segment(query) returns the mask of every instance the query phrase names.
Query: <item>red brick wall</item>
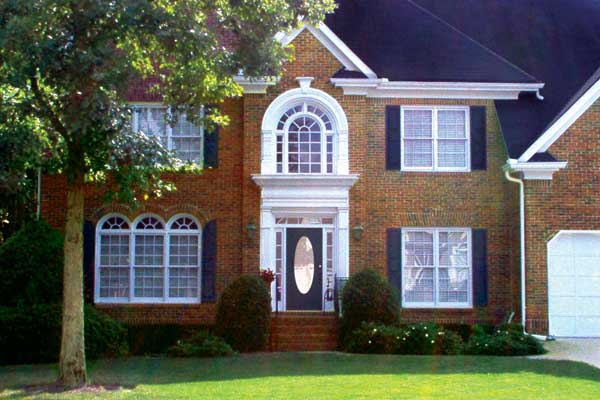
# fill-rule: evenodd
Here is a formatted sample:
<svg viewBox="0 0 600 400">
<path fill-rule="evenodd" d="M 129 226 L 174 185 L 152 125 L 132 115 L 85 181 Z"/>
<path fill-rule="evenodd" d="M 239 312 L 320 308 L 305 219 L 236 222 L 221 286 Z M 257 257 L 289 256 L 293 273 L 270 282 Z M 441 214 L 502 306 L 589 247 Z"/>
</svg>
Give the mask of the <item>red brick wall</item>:
<svg viewBox="0 0 600 400">
<path fill-rule="evenodd" d="M 368 99 L 360 96 L 345 96 L 328 82 L 330 77 L 343 66 L 307 30 L 294 39 L 296 59 L 288 65 L 280 82 L 265 95 L 248 94 L 242 100 L 228 101 L 225 110 L 232 118 L 232 125 L 221 132 L 219 147 L 219 167 L 200 176 L 180 176 L 176 179 L 180 191 L 147 205 L 148 209 L 159 209 L 161 215 L 192 209 L 204 222 L 215 217 L 218 221 L 218 293 L 234 278 L 242 272 L 256 272 L 259 267 L 259 234 L 248 240 L 245 230 L 246 223 L 259 223 L 260 191 L 251 179 L 251 175 L 260 173 L 261 125 L 265 110 L 278 95 L 299 85 L 294 78 L 301 76 L 314 76 L 312 86 L 325 91 L 337 99 L 346 112 L 349 124 L 349 152 L 351 173 L 360 174 L 360 178 L 351 191 L 350 226 L 361 224 L 365 229 L 362 240 L 350 240 L 350 272 L 370 267 L 386 274 L 386 229 L 392 227 L 425 226 L 487 228 L 488 234 L 489 307 L 460 310 L 404 310 L 402 315 L 405 320 L 434 320 L 442 322 L 497 322 L 515 308 L 512 288 L 514 284 L 511 266 L 512 236 L 516 189 L 502 178 L 501 167 L 507 158 L 492 101 L 465 101 Z M 465 173 L 410 173 L 385 170 L 385 104 L 449 104 L 486 105 L 488 110 L 488 170 Z M 213 305 L 202 304 L 197 306 L 101 306 L 112 314 L 126 320 L 141 322 L 204 322 L 212 317 Z M 59 178 L 47 177 L 44 181 L 43 214 L 55 224 L 62 224 L 64 197 Z M 111 208 L 102 206 L 98 193 L 90 190 L 86 213 L 89 218 L 98 218 Z"/>
<path fill-rule="evenodd" d="M 544 334 L 548 331 L 547 268 L 547 243 L 559 230 L 600 230 L 600 145 L 600 99 L 590 108 L 548 150 L 559 160 L 568 162 L 567 168 L 554 174 L 552 181 L 525 181 L 526 227 L 526 250 L 527 326 L 534 332 Z"/>
<path fill-rule="evenodd" d="M 171 177 L 176 184 L 177 191 L 166 195 L 159 200 L 149 201 L 137 209 L 115 204 L 103 204 L 102 189 L 91 185 L 86 189 L 85 218 L 95 223 L 108 212 L 120 212 L 132 219 L 145 212 L 154 212 L 166 219 L 178 213 L 184 212 L 196 216 L 203 225 L 213 219 L 217 219 L 217 251 L 218 257 L 217 292 L 219 293 L 242 272 L 242 192 L 241 187 L 242 161 L 242 100 L 228 100 L 223 107 L 223 111 L 232 117 L 230 126 L 221 129 L 219 139 L 219 168 L 205 170 L 202 175 L 175 175 Z M 99 306 L 106 312 L 132 322 L 192 323 L 209 323 L 214 315 L 214 304 L 185 305 L 105 305 Z M 66 199 L 64 182 L 61 176 L 45 176 L 42 185 L 43 193 L 41 201 L 41 210 L 43 217 L 49 220 L 51 224 L 61 228 L 64 224 Z"/>
</svg>

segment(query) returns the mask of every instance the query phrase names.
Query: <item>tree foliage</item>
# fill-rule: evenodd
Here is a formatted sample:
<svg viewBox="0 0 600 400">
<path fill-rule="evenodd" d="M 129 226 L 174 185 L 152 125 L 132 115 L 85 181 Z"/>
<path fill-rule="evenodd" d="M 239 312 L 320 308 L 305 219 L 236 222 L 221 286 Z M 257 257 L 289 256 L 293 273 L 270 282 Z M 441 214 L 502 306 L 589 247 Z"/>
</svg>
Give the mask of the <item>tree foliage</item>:
<svg viewBox="0 0 600 400">
<path fill-rule="evenodd" d="M 184 111 L 190 120 L 207 124 L 227 124 L 227 118 L 219 114 L 213 106 L 200 122 L 200 110 L 205 105 L 219 104 L 226 97 L 240 96 L 241 89 L 232 78 L 241 71 L 249 78 L 277 75 L 292 53 L 277 43 L 275 33 L 295 28 L 301 19 L 314 24 L 334 8 L 333 0 L 8 0 L 0 0 L 0 85 L 22 94 L 22 102 L 15 109 L 22 118 L 31 114 L 38 120 L 50 146 L 52 163 L 67 179 L 67 199 L 64 249 L 63 332 L 60 367 L 62 380 L 69 386 L 82 384 L 85 380 L 82 283 L 82 226 L 84 205 L 84 185 L 87 180 L 106 184 L 107 189 L 120 201 L 135 202 L 150 196 L 158 196 L 173 187 L 162 179 L 162 172 L 184 168 L 187 172 L 195 168 L 183 166 L 156 141 L 130 132 L 131 109 L 124 103 L 127 84 L 135 77 L 152 77 L 157 83 L 153 89 L 174 112 L 175 117 Z"/>
</svg>

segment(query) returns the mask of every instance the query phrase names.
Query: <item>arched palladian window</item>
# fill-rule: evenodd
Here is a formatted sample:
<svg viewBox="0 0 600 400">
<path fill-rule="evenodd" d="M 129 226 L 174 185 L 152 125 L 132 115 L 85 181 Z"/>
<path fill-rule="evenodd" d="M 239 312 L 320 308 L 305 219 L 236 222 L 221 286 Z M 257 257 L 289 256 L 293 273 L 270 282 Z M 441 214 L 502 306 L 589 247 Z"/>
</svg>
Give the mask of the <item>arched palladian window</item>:
<svg viewBox="0 0 600 400">
<path fill-rule="evenodd" d="M 175 302 L 198 302 L 200 298 L 200 254 L 201 232 L 200 226 L 194 218 L 188 215 L 176 215 L 167 224 L 157 215 L 148 214 L 138 217 L 132 225 L 125 217 L 118 215 L 109 216 L 102 220 L 98 227 L 97 236 L 97 269 L 96 302 L 147 302 L 152 303 Z"/>
<path fill-rule="evenodd" d="M 334 170 L 334 142 L 333 138 L 334 132 L 331 118 L 321 108 L 306 101 L 289 107 L 279 119 L 276 130 L 276 167 L 277 173 L 304 174 L 332 174 Z"/>
</svg>

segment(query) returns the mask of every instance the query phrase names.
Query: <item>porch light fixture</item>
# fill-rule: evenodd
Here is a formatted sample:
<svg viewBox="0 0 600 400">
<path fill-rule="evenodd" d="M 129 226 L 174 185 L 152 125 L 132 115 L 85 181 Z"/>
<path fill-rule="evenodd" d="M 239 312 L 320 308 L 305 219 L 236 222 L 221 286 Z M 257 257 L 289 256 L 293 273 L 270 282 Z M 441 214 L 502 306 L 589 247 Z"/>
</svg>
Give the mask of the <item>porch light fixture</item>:
<svg viewBox="0 0 600 400">
<path fill-rule="evenodd" d="M 354 226 L 352 229 L 353 238 L 358 241 L 361 240 L 363 231 L 364 231 L 364 229 L 361 224 Z"/>
<path fill-rule="evenodd" d="M 248 239 L 253 239 L 256 231 L 257 230 L 257 226 L 252 222 L 249 222 L 246 226 L 246 231 Z"/>
</svg>

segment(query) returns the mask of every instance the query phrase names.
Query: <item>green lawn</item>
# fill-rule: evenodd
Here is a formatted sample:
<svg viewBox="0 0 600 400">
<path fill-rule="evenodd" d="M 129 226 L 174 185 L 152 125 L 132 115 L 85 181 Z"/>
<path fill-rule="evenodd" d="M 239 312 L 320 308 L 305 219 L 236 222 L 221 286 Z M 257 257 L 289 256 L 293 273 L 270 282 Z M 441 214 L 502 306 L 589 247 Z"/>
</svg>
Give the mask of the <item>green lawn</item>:
<svg viewBox="0 0 600 400">
<path fill-rule="evenodd" d="M 244 355 L 229 358 L 209 359 L 132 358 L 91 362 L 88 367 L 91 381 L 98 385 L 121 385 L 121 390 L 51 394 L 30 386 L 52 382 L 56 377 L 56 365 L 0 367 L 0 399 L 46 398 L 51 399 L 89 399 L 93 398 L 128 399 L 371 399 L 557 399 L 600 399 L 600 370 L 580 363 L 519 358 L 386 356 L 352 355 L 333 353 L 270 354 Z"/>
</svg>

